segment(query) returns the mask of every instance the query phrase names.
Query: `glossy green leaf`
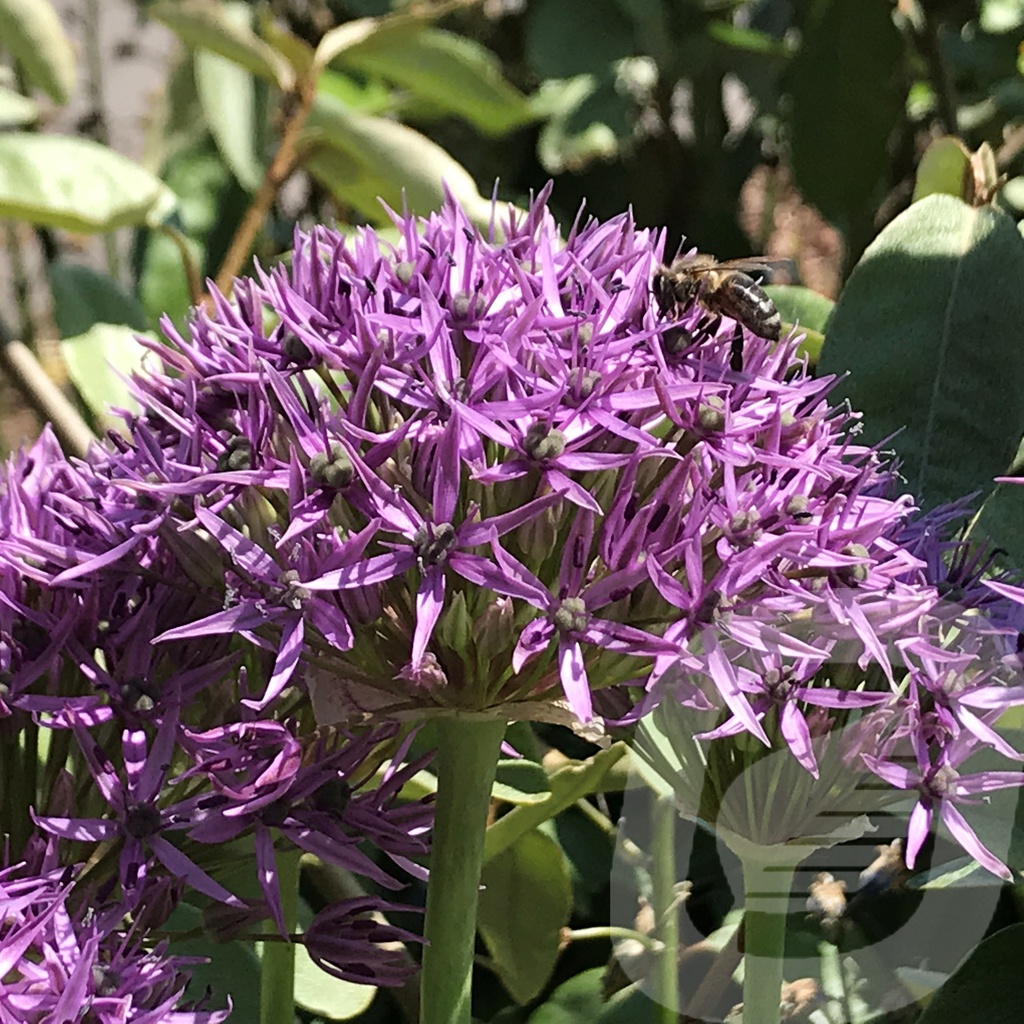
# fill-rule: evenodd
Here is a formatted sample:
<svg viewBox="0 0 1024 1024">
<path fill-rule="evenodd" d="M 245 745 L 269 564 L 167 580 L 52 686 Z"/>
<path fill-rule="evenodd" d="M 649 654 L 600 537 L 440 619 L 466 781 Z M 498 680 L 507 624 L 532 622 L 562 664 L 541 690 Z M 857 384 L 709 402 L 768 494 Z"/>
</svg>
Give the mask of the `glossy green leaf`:
<svg viewBox="0 0 1024 1024">
<path fill-rule="evenodd" d="M 975 209 L 950 196 L 932 195 L 914 204 L 885 228 L 857 265 L 832 315 L 821 363 L 823 373 L 849 373 L 836 392 L 864 412 L 864 440 L 873 444 L 890 438 L 912 493 L 927 506 L 992 487 L 992 478 L 1006 470 L 1024 433 L 1024 257 L 1024 244 L 1011 218 L 992 208 Z"/>
<path fill-rule="evenodd" d="M 60 337 L 67 338 L 82 334 L 98 323 L 122 324 L 143 332 L 147 326 L 145 313 L 139 303 L 108 275 L 84 265 L 56 259 L 47 268 L 53 303 L 54 316 Z"/>
<path fill-rule="evenodd" d="M 97 323 L 80 335 L 63 338 L 60 345 L 69 376 L 88 407 L 98 417 L 114 423 L 123 423 L 119 418 L 108 413 L 108 406 L 134 410 L 137 406 L 120 374 L 127 375 L 140 368 L 145 350 L 136 339 L 137 329 L 121 324 Z"/>
<path fill-rule="evenodd" d="M 967 201 L 973 189 L 973 178 L 970 162 L 970 155 L 963 143 L 957 137 L 945 136 L 934 140 L 927 146 L 917 168 L 913 198 L 914 203 L 930 194 L 948 194 Z"/>
<path fill-rule="evenodd" d="M 558 844 L 540 832 L 530 831 L 489 862 L 483 870 L 478 915 L 479 930 L 494 961 L 494 966 L 510 994 L 520 1004 L 528 1002 L 539 993 L 549 978 L 559 951 L 562 928 L 567 924 L 572 907 L 571 888 L 566 860 Z"/>
<path fill-rule="evenodd" d="M 824 342 L 824 331 L 834 305 L 832 300 L 804 286 L 788 285 L 767 285 L 763 288 L 779 310 L 783 323 L 782 331 L 784 335 L 794 331 L 803 336 L 798 349 L 798 355 L 807 359 L 809 365 L 813 367 L 817 365 Z"/>
<path fill-rule="evenodd" d="M 286 90 L 294 83 L 294 72 L 289 62 L 255 34 L 252 29 L 235 22 L 227 12 L 224 5 L 213 0 L 159 0 L 149 8 L 150 16 L 166 25 L 191 49 L 212 51 Z"/>
<path fill-rule="evenodd" d="M 605 778 L 618 761 L 627 753 L 627 746 L 621 742 L 599 752 L 583 762 L 575 762 L 560 769 L 549 777 L 550 793 L 544 802 L 518 806 L 497 820 L 487 831 L 484 850 L 485 863 L 510 847 L 520 837 L 556 815 L 582 797 L 599 790 Z"/>
<path fill-rule="evenodd" d="M 534 115 L 527 99 L 504 78 L 497 58 L 482 46 L 464 36 L 414 23 L 403 22 L 385 31 L 378 31 L 343 52 L 335 63 L 360 72 L 370 78 L 379 77 L 403 87 L 415 95 L 427 99 L 440 110 L 462 118 L 486 134 L 497 135 L 532 120 Z"/>
<path fill-rule="evenodd" d="M 384 83 L 376 80 L 364 83 L 336 71 L 325 71 L 318 77 L 318 92 L 341 102 L 348 109 L 369 114 L 387 113 L 394 108 L 394 96 L 392 90 Z"/>
<path fill-rule="evenodd" d="M 880 192 L 889 163 L 887 143 L 903 107 L 902 61 L 903 42 L 892 19 L 892 4 L 887 0 L 824 0 L 815 5 L 798 52 L 790 66 L 789 84 L 792 106 L 790 122 L 792 163 L 796 183 L 804 198 L 842 228 L 859 216 Z"/>
<path fill-rule="evenodd" d="M 158 178 L 113 150 L 87 139 L 53 134 L 0 133 L 0 216 L 85 233 L 109 231 L 117 227 L 160 221 L 175 205 L 175 196 Z"/>
<path fill-rule="evenodd" d="M 50 0 L 0 0 L 0 48 L 14 56 L 24 71 L 30 83 L 43 90 L 57 103 L 65 104 L 76 86 L 76 59 L 74 49 Z"/>
<path fill-rule="evenodd" d="M 790 285 L 765 285 L 764 290 L 775 304 L 782 318 L 786 322 L 823 333 L 834 306 L 833 300 L 804 286 Z"/>
<path fill-rule="evenodd" d="M 714 39 L 733 49 L 776 57 L 785 58 L 791 55 L 794 48 L 788 40 L 777 38 L 767 33 L 746 27 L 737 26 L 725 20 L 711 20 L 708 26 L 708 34 Z"/>
<path fill-rule="evenodd" d="M 232 1003 L 231 1021 L 241 1024 L 255 1024 L 259 1019 L 260 977 L 260 963 L 251 945 L 237 940 L 226 943 L 218 943 L 201 936 L 194 938 L 175 940 L 170 943 L 169 951 L 171 955 L 204 957 L 209 961 L 190 967 L 191 978 L 187 991 L 188 999 L 201 999 L 208 988 L 210 993 L 208 1005 L 212 1008 L 223 1008 L 229 996 Z M 164 927 L 170 932 L 189 932 L 201 927 L 201 911 L 188 903 L 179 903 Z"/>
<path fill-rule="evenodd" d="M 360 985 L 338 979 L 324 971 L 314 963 L 303 945 L 298 945 L 296 949 L 294 990 L 296 1002 L 298 1006 L 324 1020 L 333 1021 L 344 1021 L 358 1016 L 365 1011 L 373 1001 L 377 990 L 373 986 Z"/>
<path fill-rule="evenodd" d="M 353 112 L 333 97 L 319 94 L 308 119 L 305 137 L 309 152 L 302 163 L 342 202 L 354 206 L 368 218 L 379 220 L 384 217 L 377 197 L 383 198 L 392 208 L 402 209 L 403 195 L 409 208 L 422 216 L 441 207 L 444 199 L 443 182 L 473 220 L 484 224 L 490 219 L 491 203 L 480 195 L 470 173 L 442 148 L 422 134 L 396 121 Z"/>
<path fill-rule="evenodd" d="M 255 191 L 263 178 L 263 165 L 256 145 L 259 133 L 256 81 L 248 69 L 209 50 L 198 50 L 194 56 L 194 69 L 197 93 L 208 126 L 222 156 L 239 183 L 250 192 Z M 223 3 L 224 17 L 237 26 L 248 30 L 251 23 L 251 7 L 243 2 Z"/>
<path fill-rule="evenodd" d="M 0 86 L 0 128 L 21 126 L 34 122 L 38 116 L 38 108 L 32 100 L 10 89 Z"/>
<path fill-rule="evenodd" d="M 1014 924 L 985 939 L 938 990 L 919 1019 L 917 1024 L 968 1024 L 975 1021 L 991 1024 L 1016 1024 L 1020 1019 L 1020 1008 L 1024 1000 L 1024 973 L 1019 968 L 1024 959 L 1024 924 Z"/>
</svg>

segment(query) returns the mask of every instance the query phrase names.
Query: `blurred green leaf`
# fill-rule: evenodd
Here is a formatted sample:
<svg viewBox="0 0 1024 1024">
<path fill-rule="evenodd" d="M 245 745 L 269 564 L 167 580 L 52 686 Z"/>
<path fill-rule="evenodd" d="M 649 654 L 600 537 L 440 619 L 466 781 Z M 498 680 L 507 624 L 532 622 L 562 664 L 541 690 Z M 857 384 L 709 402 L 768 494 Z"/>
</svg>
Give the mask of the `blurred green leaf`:
<svg viewBox="0 0 1024 1024">
<path fill-rule="evenodd" d="M 409 208 L 422 215 L 439 208 L 444 200 L 443 182 L 474 221 L 485 223 L 490 219 L 491 203 L 480 195 L 470 173 L 448 153 L 427 137 L 402 124 L 383 118 L 361 114 L 348 109 L 334 97 L 318 94 L 306 125 L 305 144 L 308 148 L 302 164 L 342 202 L 352 205 L 370 220 L 383 220 L 383 212 L 376 198 L 381 196 L 392 208 L 402 209 L 403 195 Z"/>
<path fill-rule="evenodd" d="M 487 863 L 482 874 L 483 889 L 479 898 L 478 926 L 499 975 L 512 997 L 520 1004 L 528 1002 L 539 993 L 550 976 L 560 947 L 561 929 L 567 924 L 572 907 L 570 882 L 565 857 L 555 841 L 539 832 L 531 831 L 521 836 L 515 843 Z"/>
<path fill-rule="evenodd" d="M 364 113 L 373 114 L 384 113 L 393 109 L 395 100 L 392 90 L 384 83 L 376 80 L 365 83 L 357 82 L 347 75 L 333 71 L 325 71 L 318 77 L 318 92 L 340 101 L 345 107 Z"/>
<path fill-rule="evenodd" d="M 504 79 L 498 59 L 478 43 L 459 35 L 413 23 L 401 22 L 393 27 L 374 33 L 342 53 L 336 63 L 356 70 L 371 78 L 377 75 L 435 103 L 439 109 L 463 118 L 485 134 L 499 135 L 535 118 L 527 99 Z"/>
<path fill-rule="evenodd" d="M 194 938 L 173 940 L 168 948 L 171 955 L 201 957 L 207 960 L 189 968 L 191 979 L 187 991 L 188 999 L 201 999 L 208 988 L 210 994 L 209 1005 L 213 1008 L 223 1008 L 229 996 L 232 1003 L 231 1021 L 240 1024 L 255 1024 L 259 1019 L 260 981 L 260 963 L 250 944 L 236 940 L 226 943 L 218 943 L 201 936 Z M 200 927 L 202 918 L 200 909 L 182 901 L 178 905 L 164 927 L 170 932 L 188 932 Z"/>
<path fill-rule="evenodd" d="M 295 952 L 295 980 L 294 984 L 295 1000 L 299 1007 L 325 1020 L 334 1021 L 349 1020 L 362 1014 L 372 1003 L 376 994 L 376 988 L 344 981 L 327 973 L 314 963 L 303 945 L 297 945 Z"/>
<path fill-rule="evenodd" d="M 821 363 L 823 373 L 849 373 L 835 392 L 864 413 L 864 438 L 871 445 L 891 437 L 912 493 L 927 507 L 977 490 L 989 491 L 994 477 L 1008 466 L 1024 433 L 1024 259 L 1024 244 L 1011 218 L 993 208 L 972 208 L 948 195 L 932 195 L 914 204 L 886 227 L 857 264 L 832 316 Z"/>
<path fill-rule="evenodd" d="M 98 323 L 122 324 L 143 332 L 147 326 L 145 312 L 133 296 L 129 295 L 114 279 L 85 265 L 56 260 L 48 265 L 47 269 L 53 302 L 54 317 L 60 337 L 67 338 L 82 334 Z"/>
<path fill-rule="evenodd" d="M 0 86 L 0 127 L 10 127 L 33 123 L 38 117 L 38 109 L 35 103 L 30 99 L 21 95 L 13 90 Z"/>
<path fill-rule="evenodd" d="M 59 104 L 67 102 L 76 85 L 76 59 L 74 49 L 50 0 L 0 0 L 0 46 L 18 61 L 30 83 L 40 88 Z"/>
<path fill-rule="evenodd" d="M 294 84 L 294 72 L 288 60 L 259 38 L 252 29 L 235 22 L 227 12 L 225 5 L 214 0 L 159 0 L 148 9 L 151 17 L 169 27 L 189 49 L 211 51 L 245 68 L 264 79 L 278 85 L 284 92 Z"/>
<path fill-rule="evenodd" d="M 69 376 L 88 407 L 99 419 L 114 424 L 123 424 L 120 418 L 109 415 L 108 406 L 132 410 L 138 408 L 119 374 L 128 375 L 140 367 L 145 350 L 136 339 L 137 330 L 123 324 L 96 323 L 81 335 L 62 338 L 60 345 L 62 356 L 67 366 Z"/>
<path fill-rule="evenodd" d="M 970 154 L 962 141 L 953 136 L 945 136 L 931 141 L 922 156 L 917 169 L 912 202 L 916 202 L 928 195 L 937 194 L 948 194 L 968 202 L 973 192 L 973 178 L 970 161 Z"/>
<path fill-rule="evenodd" d="M 336 58 L 350 48 L 359 44 L 379 31 L 387 23 L 376 17 L 366 17 L 344 23 L 328 31 L 320 41 L 313 55 L 313 63 L 320 69 L 324 69 Z"/>
<path fill-rule="evenodd" d="M 527 6 L 525 51 L 531 67 L 541 79 L 566 78 L 589 73 L 609 73 L 613 62 L 634 55 L 633 23 L 614 0 L 591 0 L 585 6 L 558 0 L 534 0 Z"/>
<path fill-rule="evenodd" d="M 85 233 L 110 231 L 117 227 L 159 221 L 172 209 L 176 201 L 172 192 L 155 176 L 113 150 L 87 139 L 67 136 L 12 132 L 0 134 L 0 215 L 37 224 Z"/>
<path fill-rule="evenodd" d="M 220 215 L 221 197 L 232 182 L 230 173 L 216 151 L 210 136 L 204 135 L 199 140 L 175 153 L 162 170 L 163 177 L 179 196 L 179 209 L 175 224 L 186 237 L 197 266 L 204 266 L 207 239 Z M 191 306 L 188 283 L 178 246 L 163 234 L 149 232 L 139 240 L 136 256 L 136 272 L 139 298 L 151 323 L 155 325 L 164 312 L 179 324 Z"/>
<path fill-rule="evenodd" d="M 890 135 L 900 115 L 904 96 L 900 73 L 903 44 L 893 20 L 890 0 L 825 0 L 814 6 L 799 50 L 790 67 L 789 85 L 793 107 L 790 120 L 792 165 L 796 183 L 806 201 L 819 208 L 823 215 L 846 231 L 879 193 L 889 165 L 887 147 Z"/>
<path fill-rule="evenodd" d="M 564 80 L 549 79 L 542 84 L 532 102 L 535 113 L 549 117 L 538 138 L 538 157 L 543 168 L 550 174 L 559 174 L 565 171 L 577 172 L 595 160 L 612 158 L 618 153 L 619 143 L 613 128 L 602 121 L 588 119 L 585 115 L 585 105 L 598 90 L 600 84 L 593 75 L 583 75 Z"/>
<path fill-rule="evenodd" d="M 520 837 L 556 815 L 582 797 L 599 790 L 605 777 L 628 750 L 621 741 L 581 762 L 574 762 L 557 771 L 549 777 L 550 793 L 544 803 L 520 805 L 503 816 L 488 828 L 485 842 L 484 863 L 497 856 Z"/>
<path fill-rule="evenodd" d="M 1020 1019 L 1020 1008 L 1024 1000 L 1024 975 L 1019 968 L 1024 959 L 1024 924 L 1014 924 L 985 939 L 938 990 L 919 1019 L 917 1024 L 958 1024 L 983 1019 L 988 1024 L 1016 1024 Z"/>
<path fill-rule="evenodd" d="M 783 58 L 791 56 L 795 48 L 789 40 L 776 38 L 764 32 L 749 28 L 738 26 L 726 21 L 715 19 L 708 24 L 708 34 L 717 41 L 731 48 L 748 52 Z"/>
<path fill-rule="evenodd" d="M 252 74 L 242 66 L 208 50 L 198 50 L 194 56 L 194 68 L 197 93 L 208 126 L 222 156 L 239 183 L 250 192 L 255 191 L 263 178 L 263 165 L 258 150 L 257 141 L 259 134 L 256 82 Z M 251 23 L 251 8 L 244 1 L 223 4 L 225 18 L 242 28 L 249 28 Z"/>
</svg>

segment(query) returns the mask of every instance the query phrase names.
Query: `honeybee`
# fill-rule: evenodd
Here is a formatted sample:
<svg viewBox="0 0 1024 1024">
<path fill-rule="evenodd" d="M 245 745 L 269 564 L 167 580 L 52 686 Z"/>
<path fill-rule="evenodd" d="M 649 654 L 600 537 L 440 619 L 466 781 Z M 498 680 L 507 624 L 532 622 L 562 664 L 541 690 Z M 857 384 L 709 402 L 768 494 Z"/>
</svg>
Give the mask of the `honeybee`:
<svg viewBox="0 0 1024 1024">
<path fill-rule="evenodd" d="M 652 289 L 662 315 L 678 314 L 696 303 L 707 315 L 699 326 L 702 334 L 712 335 L 724 315 L 736 321 L 736 328 L 731 342 L 730 365 L 735 372 L 743 369 L 743 351 L 742 328 L 769 340 L 778 340 L 781 332 L 781 317 L 775 305 L 752 275 L 768 276 L 779 262 L 756 257 L 719 262 L 710 254 L 694 254 L 676 259 L 670 266 L 661 265 L 654 274 Z M 691 343 L 696 339 L 682 327 L 672 328 L 676 335 L 676 340 Z"/>
</svg>

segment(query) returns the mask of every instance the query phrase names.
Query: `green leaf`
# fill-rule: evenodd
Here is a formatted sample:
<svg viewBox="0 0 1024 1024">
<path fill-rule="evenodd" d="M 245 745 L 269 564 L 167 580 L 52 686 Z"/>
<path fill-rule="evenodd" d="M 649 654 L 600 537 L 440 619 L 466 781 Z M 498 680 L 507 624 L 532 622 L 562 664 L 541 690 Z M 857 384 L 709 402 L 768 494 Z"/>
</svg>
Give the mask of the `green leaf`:
<svg viewBox="0 0 1024 1024">
<path fill-rule="evenodd" d="M 133 410 L 138 407 L 118 373 L 127 375 L 140 368 L 145 351 L 136 338 L 137 330 L 122 324 L 97 323 L 81 334 L 61 339 L 61 352 L 68 369 L 69 376 L 88 407 L 99 418 L 118 425 L 122 420 L 109 414 L 108 406 Z"/>
<path fill-rule="evenodd" d="M 549 978 L 559 951 L 562 928 L 567 924 L 572 907 L 570 881 L 565 857 L 555 841 L 536 831 L 530 831 L 489 862 L 483 870 L 478 915 L 479 930 L 494 961 L 494 966 L 510 994 L 520 1004 L 528 1002 L 539 993 Z"/>
<path fill-rule="evenodd" d="M 256 83 L 252 74 L 245 68 L 211 51 L 198 50 L 193 58 L 197 93 L 209 129 L 225 162 L 240 184 L 251 193 L 257 189 L 263 177 L 263 165 L 257 150 L 258 124 Z M 245 2 L 224 3 L 224 16 L 239 27 L 248 28 L 251 21 L 251 8 Z"/>
<path fill-rule="evenodd" d="M 225 195 L 236 189 L 229 171 L 219 156 L 209 135 L 205 135 L 191 145 L 176 152 L 164 167 L 162 175 L 178 195 L 180 205 L 176 226 L 185 234 L 196 265 L 203 266 L 208 242 L 223 211 Z M 162 233 L 151 232 L 140 241 L 137 256 L 138 294 L 151 323 L 156 324 L 162 314 L 166 313 L 179 324 L 191 305 L 187 280 L 178 246 Z"/>
<path fill-rule="evenodd" d="M 255 1024 L 259 1019 L 260 983 L 260 963 L 250 944 L 237 940 L 226 943 L 217 943 L 204 937 L 177 939 L 170 943 L 168 952 L 172 955 L 203 957 L 209 961 L 189 968 L 191 979 L 186 991 L 188 999 L 201 999 L 208 988 L 210 993 L 209 1004 L 210 1008 L 223 1008 L 229 996 L 233 1006 L 230 1020 L 239 1024 Z M 164 926 L 169 932 L 189 932 L 201 927 L 201 910 L 183 901 L 176 908 Z"/>
<path fill-rule="evenodd" d="M 82 334 L 98 323 L 123 324 L 143 332 L 147 326 L 145 313 L 140 304 L 109 276 L 84 265 L 57 260 L 47 267 L 53 301 L 54 315 L 60 337 L 67 338 Z"/>
<path fill-rule="evenodd" d="M 535 113 L 549 118 L 538 138 L 538 159 L 549 174 L 559 174 L 567 170 L 578 172 L 595 160 L 610 159 L 619 152 L 619 143 L 613 128 L 603 120 L 589 118 L 588 103 L 599 92 L 599 84 L 594 75 L 582 75 L 566 80 L 549 79 L 542 84 L 532 102 Z"/>
<path fill-rule="evenodd" d="M 1016 1024 L 1020 1019 L 1020 1008 L 1024 1000 L 1024 974 L 1019 970 L 1024 957 L 1024 924 L 1018 923 L 1002 930 L 983 941 L 935 994 L 917 1024 L 960 1024 L 984 1020 L 985 1024 Z"/>
<path fill-rule="evenodd" d="M 548 1000 L 529 1017 L 527 1024 L 592 1024 L 604 1005 L 602 994 L 602 984 L 605 968 L 597 967 L 581 972 L 557 987 Z"/>
<path fill-rule="evenodd" d="M 468 38 L 438 29 L 403 22 L 385 31 L 378 31 L 343 52 L 336 63 L 360 72 L 369 78 L 380 77 L 432 102 L 439 109 L 462 118 L 487 135 L 499 135 L 534 119 L 534 114 L 527 99 L 503 77 L 499 61 L 492 53 Z"/>
<path fill-rule="evenodd" d="M 484 863 L 488 862 L 510 847 L 520 837 L 556 815 L 582 797 L 599 790 L 606 776 L 617 762 L 627 753 L 626 744 L 619 742 L 583 761 L 565 766 L 549 777 L 550 793 L 544 802 L 518 806 L 497 820 L 487 831 L 484 852 Z"/>
<path fill-rule="evenodd" d="M 189 49 L 211 51 L 241 66 L 286 91 L 294 84 L 294 72 L 289 62 L 255 34 L 250 27 L 235 22 L 227 12 L 225 5 L 212 0 L 159 0 L 149 8 L 150 16 L 169 27 Z"/>
<path fill-rule="evenodd" d="M 885 228 L 857 265 L 832 315 L 821 363 L 823 373 L 849 373 L 836 391 L 864 413 L 864 440 L 873 444 L 891 437 L 912 493 L 928 507 L 992 485 L 992 479 L 1008 466 L 1024 433 L 1024 257 L 1024 244 L 1011 218 L 992 208 L 974 209 L 947 195 L 932 195 L 914 204 Z"/>
<path fill-rule="evenodd" d="M 904 105 L 901 80 L 903 43 L 893 20 L 890 0 L 825 0 L 815 6 L 799 50 L 790 67 L 789 86 L 792 101 L 791 126 L 791 158 L 796 183 L 805 199 L 843 229 L 860 216 L 882 189 L 889 162 L 887 143 Z"/>
<path fill-rule="evenodd" d="M 438 209 L 444 201 L 443 182 L 474 221 L 485 224 L 491 217 L 491 203 L 480 195 L 470 173 L 441 147 L 415 130 L 388 119 L 356 113 L 331 96 L 319 94 L 308 119 L 304 141 L 313 148 L 302 162 L 341 202 L 353 205 L 371 220 L 381 220 L 384 216 L 377 198 L 382 198 L 393 208 L 401 210 L 404 196 L 409 209 L 423 215 Z"/>
<path fill-rule="evenodd" d="M 31 84 L 40 88 L 59 104 L 66 103 L 75 87 L 77 74 L 75 51 L 50 0 L 0 0 L 0 43 L 3 49 L 16 58 Z"/>
<path fill-rule="evenodd" d="M 110 149 L 88 139 L 48 134 L 0 133 L 0 216 L 83 233 L 104 232 L 123 226 L 160 221 L 175 204 L 175 196 L 160 180 L 138 165 Z"/>
<path fill-rule="evenodd" d="M 765 285 L 764 290 L 774 303 L 782 318 L 785 322 L 824 333 L 829 318 L 835 304 L 831 299 L 804 286 L 788 285 Z"/>
<path fill-rule="evenodd" d="M 7 127 L 20 126 L 34 122 L 38 116 L 38 108 L 32 100 L 8 88 L 0 87 L 0 127 Z"/>
<path fill-rule="evenodd" d="M 295 1001 L 299 1007 L 325 1020 L 336 1021 L 349 1020 L 365 1012 L 373 1001 L 377 990 L 371 986 L 355 984 L 334 977 L 313 963 L 304 945 L 297 945 L 295 959 L 295 979 L 294 983 Z"/>
<path fill-rule="evenodd" d="M 948 194 L 967 201 L 973 191 L 973 176 L 970 163 L 970 154 L 962 142 L 954 136 L 945 136 L 933 140 L 927 147 L 917 168 L 913 198 L 914 203 L 930 194 Z"/>
<path fill-rule="evenodd" d="M 767 285 L 763 288 L 779 310 L 783 322 L 782 331 L 784 335 L 796 330 L 804 336 L 798 348 L 798 355 L 807 359 L 809 366 L 817 366 L 824 343 L 825 328 L 834 305 L 832 300 L 804 286 L 786 285 Z"/>
<path fill-rule="evenodd" d="M 584 7 L 558 0 L 534 0 L 528 6 L 526 14 L 526 53 L 532 70 L 541 78 L 567 78 L 583 74 L 607 72 L 615 61 L 634 55 L 633 23 L 614 0 L 592 0 Z"/>
<path fill-rule="evenodd" d="M 496 780 L 492 790 L 492 797 L 515 805 L 536 804 L 546 801 L 550 795 L 548 776 L 540 764 L 524 759 L 498 761 Z"/>
<path fill-rule="evenodd" d="M 971 529 L 971 537 L 988 539 L 994 546 L 1004 550 L 1008 561 L 1018 569 L 1024 569 L 1024 480 L 1020 483 L 999 483 L 985 499 L 980 512 Z"/>
<path fill-rule="evenodd" d="M 655 1024 L 655 1004 L 634 986 L 619 991 L 606 1001 L 602 994 L 606 968 L 600 967 L 583 971 L 558 987 L 549 999 L 529 1017 L 527 1024 Z"/>
<path fill-rule="evenodd" d="M 746 52 L 786 58 L 792 54 L 794 47 L 787 39 L 779 39 L 765 32 L 735 25 L 731 22 L 717 19 L 708 23 L 708 34 L 714 39 L 733 49 L 741 50 Z"/>
<path fill-rule="evenodd" d="M 384 83 L 376 80 L 365 83 L 358 82 L 346 75 L 333 71 L 326 71 L 321 73 L 318 79 L 318 92 L 339 101 L 348 109 L 353 109 L 362 113 L 375 114 L 388 112 L 394 108 L 394 97 L 391 89 Z"/>
<path fill-rule="evenodd" d="M 344 23 L 329 31 L 322 37 L 313 55 L 313 65 L 320 69 L 324 69 L 336 58 L 350 48 L 359 44 L 379 31 L 383 23 L 378 17 L 365 17 Z"/>
</svg>

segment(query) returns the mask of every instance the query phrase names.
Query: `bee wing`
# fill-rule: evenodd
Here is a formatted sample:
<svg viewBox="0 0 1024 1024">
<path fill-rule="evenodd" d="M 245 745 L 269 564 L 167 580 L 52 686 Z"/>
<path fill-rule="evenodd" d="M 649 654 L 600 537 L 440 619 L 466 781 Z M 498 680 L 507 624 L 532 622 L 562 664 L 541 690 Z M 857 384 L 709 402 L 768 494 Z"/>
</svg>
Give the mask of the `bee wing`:
<svg viewBox="0 0 1024 1024">
<path fill-rule="evenodd" d="M 719 262 L 714 268 L 707 269 L 730 269 L 742 272 L 763 282 L 768 281 L 779 283 L 794 283 L 797 279 L 796 266 L 794 260 L 762 257 L 746 257 Z"/>
</svg>

